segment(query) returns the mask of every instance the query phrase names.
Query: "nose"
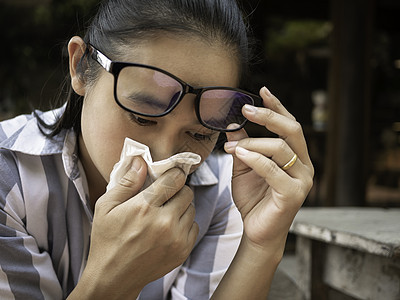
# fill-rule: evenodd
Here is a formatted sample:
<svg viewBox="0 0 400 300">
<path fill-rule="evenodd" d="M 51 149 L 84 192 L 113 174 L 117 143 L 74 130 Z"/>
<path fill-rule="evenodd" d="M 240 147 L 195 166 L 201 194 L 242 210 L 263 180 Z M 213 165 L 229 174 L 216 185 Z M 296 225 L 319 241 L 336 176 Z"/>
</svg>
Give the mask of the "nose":
<svg viewBox="0 0 400 300">
<path fill-rule="evenodd" d="M 158 161 L 169 158 L 173 155 L 181 152 L 188 151 L 187 148 L 185 151 L 185 143 L 181 139 L 178 134 L 171 131 L 167 132 L 163 132 L 166 130 L 163 130 L 156 138 L 151 141 L 150 150 L 153 160 L 154 161 Z"/>
<path fill-rule="evenodd" d="M 153 142 L 150 149 L 152 155 L 153 161 L 159 161 L 167 158 L 175 154 L 175 143 L 171 139 L 164 135 L 161 135 L 160 137 L 153 141 Z"/>
<path fill-rule="evenodd" d="M 165 159 L 175 154 L 186 151 L 195 152 L 190 147 L 188 140 L 185 133 L 186 130 L 197 121 L 194 104 L 194 95 L 186 95 L 172 112 L 165 116 L 159 119 L 159 125 L 157 133 L 153 137 L 151 142 L 150 149 L 152 155 L 153 161 L 157 161 Z"/>
</svg>

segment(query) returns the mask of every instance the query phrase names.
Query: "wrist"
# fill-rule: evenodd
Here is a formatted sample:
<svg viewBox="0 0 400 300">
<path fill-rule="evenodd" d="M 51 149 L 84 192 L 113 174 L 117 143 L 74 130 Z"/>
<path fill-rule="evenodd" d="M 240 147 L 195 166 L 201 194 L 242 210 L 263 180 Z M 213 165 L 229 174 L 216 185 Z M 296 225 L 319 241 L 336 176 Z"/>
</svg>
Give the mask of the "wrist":
<svg viewBox="0 0 400 300">
<path fill-rule="evenodd" d="M 143 288 L 138 287 L 134 287 L 134 279 L 132 279 L 129 290 L 122 289 L 122 287 L 127 285 L 121 284 L 111 284 L 116 280 L 113 280 L 103 272 L 91 272 L 86 268 L 73 291 L 70 294 L 67 299 L 69 300 L 96 299 L 108 299 L 106 300 L 115 299 L 136 299 L 139 295 L 142 289 Z"/>
<path fill-rule="evenodd" d="M 252 257 L 252 260 L 255 261 L 255 265 L 262 266 L 266 264 L 270 266 L 273 265 L 278 266 L 278 265 L 282 259 L 285 248 L 287 235 L 278 238 L 273 240 L 269 240 L 262 244 L 255 243 L 245 234 L 244 234 L 240 245 L 241 251 L 246 252 L 248 257 Z"/>
<path fill-rule="evenodd" d="M 221 282 L 213 295 L 212 299 L 266 299 L 273 276 L 282 258 L 285 241 L 270 241 L 272 242 L 263 246 L 253 242 L 244 234 L 241 243 L 232 263 L 229 267 Z"/>
</svg>

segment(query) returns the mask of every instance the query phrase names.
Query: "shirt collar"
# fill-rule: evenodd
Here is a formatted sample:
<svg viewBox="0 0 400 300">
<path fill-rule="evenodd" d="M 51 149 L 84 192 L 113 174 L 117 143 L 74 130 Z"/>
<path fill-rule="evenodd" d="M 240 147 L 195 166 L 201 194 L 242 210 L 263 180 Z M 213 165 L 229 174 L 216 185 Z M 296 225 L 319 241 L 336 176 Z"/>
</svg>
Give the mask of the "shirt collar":
<svg viewBox="0 0 400 300">
<path fill-rule="evenodd" d="M 48 138 L 40 131 L 36 117 L 33 115 L 29 115 L 27 119 L 26 123 L 10 136 L 0 143 L 0 148 L 31 155 L 49 155 L 62 153 L 63 149 L 63 141 L 67 132 L 64 132 L 52 138 Z M 59 109 L 43 113 L 39 112 L 36 112 L 43 121 L 48 124 L 54 123 L 56 116 L 62 111 Z M 14 120 L 10 120 L 11 123 Z"/>
<path fill-rule="evenodd" d="M 207 158 L 197 169 L 192 175 L 189 183 L 194 186 L 202 186 L 214 185 L 218 183 L 218 179 L 210 167 Z"/>
</svg>

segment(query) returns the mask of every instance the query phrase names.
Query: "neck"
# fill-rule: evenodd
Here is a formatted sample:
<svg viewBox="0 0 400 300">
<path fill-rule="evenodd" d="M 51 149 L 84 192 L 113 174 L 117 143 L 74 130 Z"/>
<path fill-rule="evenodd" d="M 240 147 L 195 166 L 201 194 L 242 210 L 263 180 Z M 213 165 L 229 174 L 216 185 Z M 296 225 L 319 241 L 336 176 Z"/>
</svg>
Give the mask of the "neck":
<svg viewBox="0 0 400 300">
<path fill-rule="evenodd" d="M 86 175 L 89 191 L 90 204 L 93 211 L 94 211 L 95 205 L 98 199 L 104 194 L 106 190 L 107 182 L 99 172 L 91 160 L 84 143 L 80 135 L 78 145 L 79 156 L 83 166 Z"/>
</svg>

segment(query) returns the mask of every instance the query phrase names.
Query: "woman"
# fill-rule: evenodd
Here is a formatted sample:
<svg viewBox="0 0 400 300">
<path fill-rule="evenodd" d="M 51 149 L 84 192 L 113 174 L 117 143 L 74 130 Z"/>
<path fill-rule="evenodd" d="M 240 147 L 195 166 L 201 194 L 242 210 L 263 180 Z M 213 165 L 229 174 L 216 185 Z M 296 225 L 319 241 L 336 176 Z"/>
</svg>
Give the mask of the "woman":
<svg viewBox="0 0 400 300">
<path fill-rule="evenodd" d="M 5 298 L 28 299 L 161 299 L 165 298 L 182 299 L 265 299 L 275 270 L 282 256 L 289 226 L 312 185 L 313 170 L 301 128 L 294 118 L 264 86 L 260 91 L 263 107 L 254 106 L 255 95 L 238 89 L 249 59 L 246 28 L 235 0 L 174 0 L 110 0 L 102 3 L 84 38 L 73 37 L 68 44 L 71 92 L 63 108 L 33 116 L 21 116 L 1 123 L 0 230 L 0 294 Z M 147 172 L 146 163 L 140 158 L 133 159 L 131 168 L 113 189 L 106 191 L 112 168 L 118 160 L 126 137 L 149 146 L 154 162 L 181 152 L 190 151 L 201 155 L 201 163 L 193 167 L 189 178 L 178 168 L 169 169 L 149 187 L 141 191 Z M 243 128 L 246 120 L 266 127 L 277 134 L 280 138 L 249 138 Z M 226 132 L 228 141 L 224 146 L 228 155 L 213 151 L 221 132 Z"/>
</svg>

